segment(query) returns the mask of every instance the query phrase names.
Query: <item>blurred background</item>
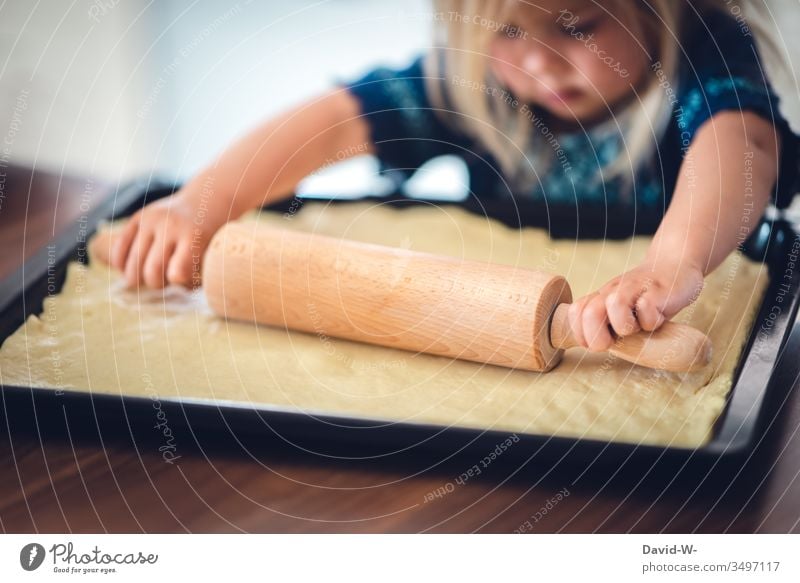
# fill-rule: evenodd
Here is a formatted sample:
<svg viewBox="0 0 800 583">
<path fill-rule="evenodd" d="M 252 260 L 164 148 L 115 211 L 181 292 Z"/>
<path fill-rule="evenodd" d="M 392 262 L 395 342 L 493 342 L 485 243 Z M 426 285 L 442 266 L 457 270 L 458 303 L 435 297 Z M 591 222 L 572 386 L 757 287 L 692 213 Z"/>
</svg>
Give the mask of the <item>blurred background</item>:
<svg viewBox="0 0 800 583">
<path fill-rule="evenodd" d="M 41 1 L 0 3 L 0 115 L 1 165 L 13 164 L 116 182 L 153 173 L 171 180 L 184 180 L 212 160 L 223 147 L 257 122 L 322 91 L 338 80 L 349 80 L 378 65 L 403 66 L 430 44 L 431 10 L 428 0 L 334 0 L 289 2 L 185 0 L 167 2 L 120 0 Z M 364 156 L 332 167 L 301 183 L 300 194 L 380 194 L 391 186 L 377 174 L 377 162 Z M 406 187 L 412 193 L 466 194 L 466 173 L 452 160 L 433 162 Z"/>
<path fill-rule="evenodd" d="M 0 3 L 0 168 L 15 165 L 113 183 L 153 174 L 168 180 L 183 181 L 213 159 L 232 140 L 258 122 L 324 90 L 337 81 L 351 80 L 378 65 L 404 66 L 430 45 L 432 22 L 430 0 L 332 0 L 280 2 L 273 0 L 172 0 L 43 0 Z M 299 185 L 299 195 L 352 196 L 387 193 L 394 185 L 379 175 L 376 160 L 362 156 L 325 169 Z M 429 161 L 403 188 L 409 196 L 462 199 L 468 192 L 468 176 L 463 162 L 453 156 Z M 767 35 L 777 48 L 800 56 L 800 36 L 793 33 L 799 0 L 754 0 L 743 5 L 751 24 L 761 21 L 782 26 L 780 32 Z M 782 95 L 783 112 L 800 132 L 800 103 L 794 65 L 783 71 L 773 68 L 777 59 L 766 58 L 766 72 Z M 800 204 L 795 203 L 791 214 L 800 219 Z M 761 46 L 768 58 L 771 46 Z"/>
</svg>

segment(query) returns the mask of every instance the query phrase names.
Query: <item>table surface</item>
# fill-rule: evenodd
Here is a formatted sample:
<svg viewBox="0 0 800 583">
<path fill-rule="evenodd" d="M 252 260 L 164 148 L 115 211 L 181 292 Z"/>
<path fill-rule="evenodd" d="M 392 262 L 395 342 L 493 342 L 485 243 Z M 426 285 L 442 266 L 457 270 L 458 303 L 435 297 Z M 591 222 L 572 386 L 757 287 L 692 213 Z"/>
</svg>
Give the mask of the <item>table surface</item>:
<svg viewBox="0 0 800 583">
<path fill-rule="evenodd" d="M 579 472 L 542 463 L 528 463 L 524 469 L 501 463 L 458 486 L 453 480 L 478 460 L 453 461 L 419 473 L 402 464 L 331 461 L 275 444 L 256 455 L 227 446 L 184 448 L 178 461 L 167 464 L 158 449 L 147 444 L 46 437 L 35 432 L 0 429 L 0 528 L 4 532 L 507 532 L 518 530 L 533 532 L 800 532 L 800 397 L 793 387 L 777 402 L 758 447 L 741 466 L 722 477 L 713 470 L 701 475 L 686 476 L 691 469 L 670 473 L 635 464 Z M 0 168 L 4 180 L 0 194 L 0 276 L 5 276 L 83 213 L 115 192 L 108 184 L 21 168 Z M 785 354 L 794 355 L 800 348 L 800 326 L 791 336 Z"/>
</svg>

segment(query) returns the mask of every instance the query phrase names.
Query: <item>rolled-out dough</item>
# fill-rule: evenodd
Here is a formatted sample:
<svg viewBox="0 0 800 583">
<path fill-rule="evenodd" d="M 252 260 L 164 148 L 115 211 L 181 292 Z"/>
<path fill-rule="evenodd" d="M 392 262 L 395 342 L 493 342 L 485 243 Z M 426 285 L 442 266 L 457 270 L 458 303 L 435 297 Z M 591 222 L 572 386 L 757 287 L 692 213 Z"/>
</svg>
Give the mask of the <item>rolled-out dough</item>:
<svg viewBox="0 0 800 583">
<path fill-rule="evenodd" d="M 150 397 L 242 402 L 311 413 L 441 425 L 652 444 L 693 447 L 706 443 L 731 387 L 733 373 L 768 281 L 766 267 L 735 252 L 709 277 L 699 300 L 674 318 L 705 331 L 714 343 L 713 363 L 697 373 L 676 374 L 634 366 L 610 356 L 572 349 L 555 370 L 547 373 L 526 372 L 350 342 L 315 334 L 307 334 L 223 320 L 211 313 L 201 292 L 190 292 L 176 286 L 161 290 L 125 290 L 118 274 L 95 260 L 88 266 L 71 262 L 62 292 L 47 298 L 41 316 L 31 316 L 0 348 L 0 381 L 5 384 Z M 576 298 L 600 287 L 609 279 L 636 265 L 644 256 L 650 238 L 639 237 L 624 241 L 552 241 L 543 230 L 510 228 L 455 206 L 422 205 L 403 209 L 363 202 L 340 204 L 307 202 L 299 212 L 283 215 L 271 212 L 253 213 L 239 219 L 429 252 L 551 271 L 566 276 Z"/>
</svg>

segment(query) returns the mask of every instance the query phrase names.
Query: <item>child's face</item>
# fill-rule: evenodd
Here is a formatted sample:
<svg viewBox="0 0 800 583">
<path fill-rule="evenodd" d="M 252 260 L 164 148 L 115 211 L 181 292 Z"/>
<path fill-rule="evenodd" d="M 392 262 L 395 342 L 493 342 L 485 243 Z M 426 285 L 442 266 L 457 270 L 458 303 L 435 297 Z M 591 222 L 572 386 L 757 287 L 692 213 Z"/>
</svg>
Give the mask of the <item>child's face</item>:
<svg viewBox="0 0 800 583">
<path fill-rule="evenodd" d="M 620 23 L 600 7 L 588 0 L 537 0 L 536 6 L 523 4 L 504 29 L 496 34 L 490 43 L 491 67 L 498 79 L 520 100 L 540 106 L 562 120 L 587 122 L 608 116 L 610 108 L 630 96 L 644 76 L 649 62 L 645 49 L 650 50 L 645 40 L 635 38 L 631 27 L 626 28 L 624 18 Z"/>
</svg>

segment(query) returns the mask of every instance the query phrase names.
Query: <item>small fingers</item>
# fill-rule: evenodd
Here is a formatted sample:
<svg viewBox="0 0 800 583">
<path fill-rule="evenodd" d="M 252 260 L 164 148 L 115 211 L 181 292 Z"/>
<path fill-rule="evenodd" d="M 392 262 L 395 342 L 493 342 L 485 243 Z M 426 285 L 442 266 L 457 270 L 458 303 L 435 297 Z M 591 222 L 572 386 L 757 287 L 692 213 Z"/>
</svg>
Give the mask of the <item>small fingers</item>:
<svg viewBox="0 0 800 583">
<path fill-rule="evenodd" d="M 140 230 L 137 234 L 130 250 L 125 267 L 124 274 L 129 287 L 137 287 L 142 281 L 143 266 L 154 237 L 151 231 L 144 231 Z"/>
<path fill-rule="evenodd" d="M 635 310 L 636 301 L 642 291 L 632 286 L 620 286 L 617 290 L 609 294 L 606 298 L 605 304 L 609 321 L 616 334 L 624 336 L 636 333 L 641 329 L 636 317 Z"/>
<path fill-rule="evenodd" d="M 608 326 L 609 322 L 605 303 L 606 301 L 605 296 L 599 294 L 592 297 L 587 303 L 583 310 L 581 315 L 584 337 L 590 351 L 602 351 L 606 350 L 613 344 L 614 340 L 609 330 Z"/>
<path fill-rule="evenodd" d="M 149 249 L 146 260 L 143 265 L 143 271 L 142 276 L 145 283 L 149 288 L 159 289 L 164 287 L 166 283 L 166 267 L 175 248 L 175 242 L 161 237 L 156 237 Z"/>
<path fill-rule="evenodd" d="M 662 309 L 665 300 L 663 291 L 655 288 L 650 288 L 643 293 L 636 301 L 636 316 L 640 326 L 643 330 L 651 332 L 655 330 L 662 325 L 665 319 Z"/>
<path fill-rule="evenodd" d="M 120 272 L 124 271 L 131 247 L 139 229 L 140 215 L 138 212 L 123 226 L 113 244 L 111 251 L 111 266 Z"/>
<path fill-rule="evenodd" d="M 167 279 L 170 283 L 180 285 L 190 289 L 198 286 L 200 278 L 200 262 L 201 256 L 199 251 L 194 248 L 191 240 L 185 238 L 178 241 L 175 251 L 172 255 L 167 268 L 166 273 Z"/>
<path fill-rule="evenodd" d="M 608 349 L 612 344 L 614 340 L 608 328 L 608 320 L 605 307 L 605 296 L 596 293 L 580 299 L 571 305 L 568 314 L 569 323 L 576 342 L 581 346 L 593 351 L 602 351 Z"/>
</svg>

